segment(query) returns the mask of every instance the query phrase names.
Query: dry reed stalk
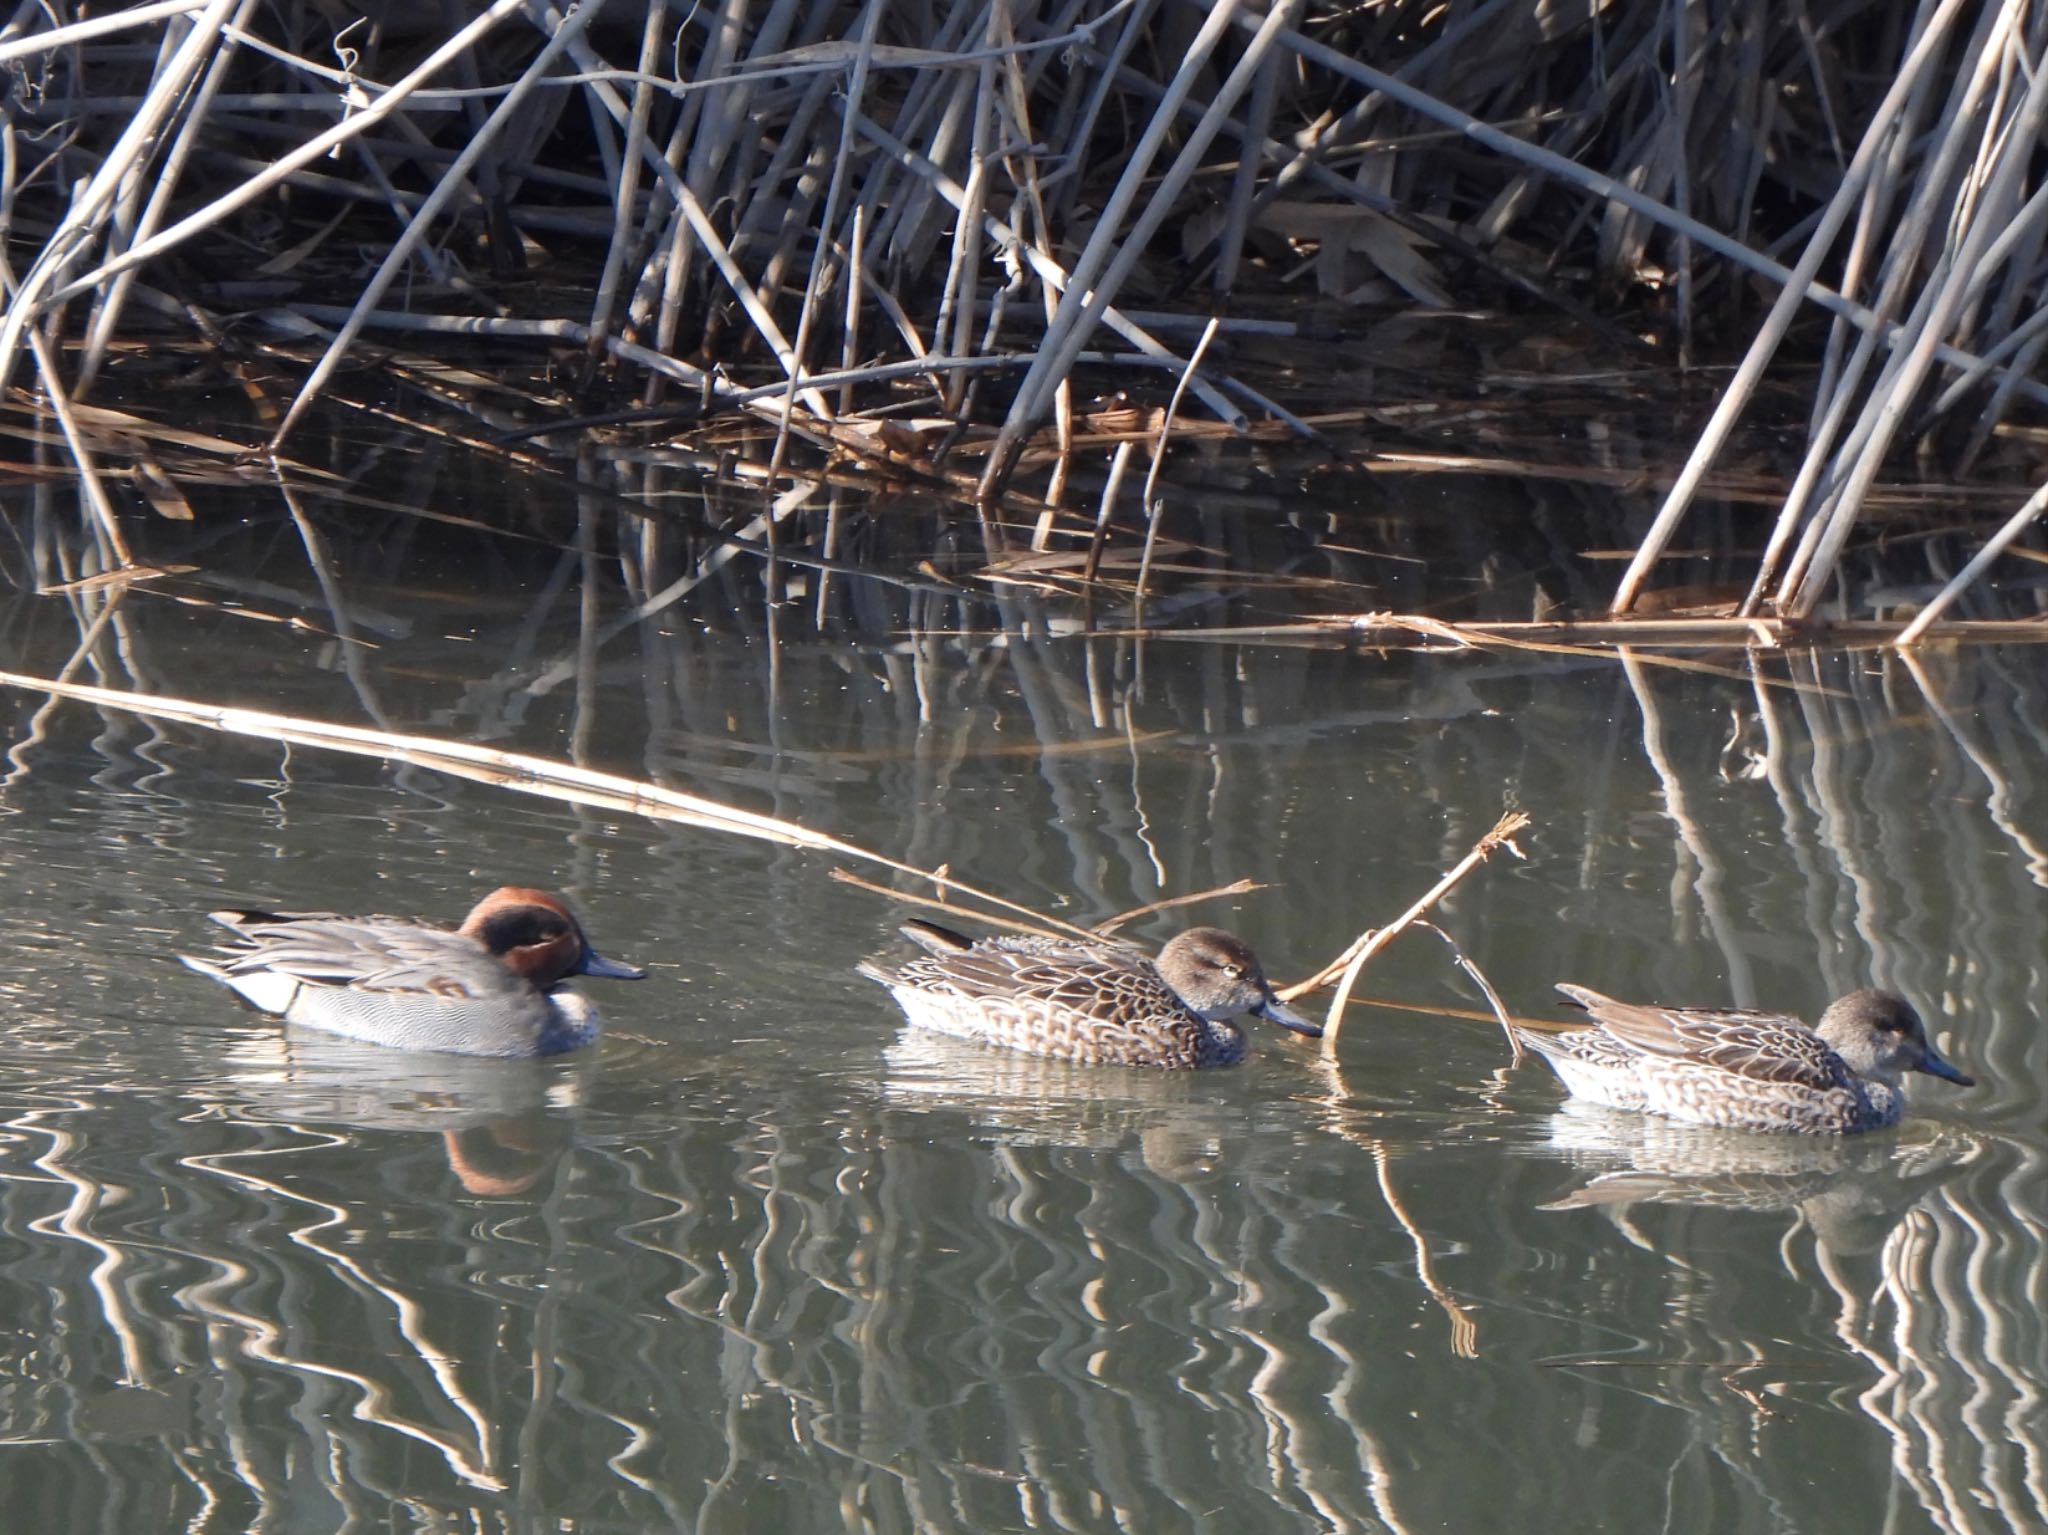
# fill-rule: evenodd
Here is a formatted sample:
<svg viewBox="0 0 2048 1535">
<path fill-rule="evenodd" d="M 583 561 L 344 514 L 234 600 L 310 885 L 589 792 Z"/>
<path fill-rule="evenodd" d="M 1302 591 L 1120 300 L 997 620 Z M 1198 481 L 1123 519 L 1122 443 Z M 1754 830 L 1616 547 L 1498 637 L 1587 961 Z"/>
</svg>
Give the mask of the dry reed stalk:
<svg viewBox="0 0 2048 1535">
<path fill-rule="evenodd" d="M 1180 404 L 1190 381 L 1195 374 L 1217 333 L 1217 324 L 1213 320 L 1204 330 L 1189 358 L 1187 366 L 1164 411 L 1155 443 L 1141 498 L 1147 517 L 1146 531 L 1133 600 L 1134 622 L 1142 622 L 1142 611 L 1163 506 L 1156 495 L 1156 487 Z"/>
<path fill-rule="evenodd" d="M 364 288 L 350 314 L 289 405 L 269 440 L 266 451 L 277 452 L 343 359 L 384 292 L 399 277 L 413 251 L 425 240 L 437 213 L 466 188 L 470 170 L 477 165 L 498 134 L 512 123 L 523 104 L 549 73 L 556 59 L 572 50 L 580 32 L 597 15 L 596 7 L 584 6 L 573 10 L 494 110 L 472 136 L 403 229 Z"/>
<path fill-rule="evenodd" d="M 1609 656 L 1616 645 L 1638 649 L 1768 651 L 1795 653 L 1804 647 L 1867 649 L 1897 645 L 1913 621 L 1839 619 L 1798 623 L 1758 617 L 1655 618 L 1454 622 L 1419 616 L 1376 612 L 1267 625 L 1215 626 L 1198 631 L 1101 629 L 1095 632 L 1185 643 L 1320 642 L 1326 645 L 1388 645 L 1390 636 L 1410 635 L 1462 648 L 1496 647 L 1575 656 Z M 1952 644 L 2048 643 L 2048 617 L 2024 619 L 1948 620 L 1934 636 Z M 1665 656 L 1663 664 L 1722 675 L 1740 675 L 1726 669 Z"/>
<path fill-rule="evenodd" d="M 1912 349 L 1898 355 L 1859 416 L 1859 430 L 1843 453 L 1855 454 L 1828 505 L 1815 509 L 1810 525 L 1819 535 L 1804 541 L 1780 582 L 1778 609 L 1796 618 L 1813 612 L 1833 579 L 1835 563 L 1862 509 L 1863 494 L 1876 479 L 1951 326 L 1983 277 L 1984 257 L 1998 230 L 1989 218 L 1970 218 L 1964 236 L 1926 287 L 1923 311 L 1915 316 Z M 2031 146 L 2048 120 L 2048 72 L 2037 68 L 2015 119 L 1985 132 L 2011 133 L 2018 145 Z M 1985 189 L 1985 200 L 1994 203 L 2010 197 L 2019 177 L 2030 167 L 2031 150 L 2007 147 Z"/>
<path fill-rule="evenodd" d="M 1861 493 L 1851 493 L 1850 481 L 1864 470 L 1873 444 L 1886 449 L 1897 426 L 1886 426 L 1886 415 L 1902 413 L 1956 309 L 1957 241 L 1975 243 L 1987 227 L 1955 204 L 1993 130 L 1978 129 L 1987 98 L 1995 94 L 2000 39 L 2009 11 L 1977 47 L 1970 76 L 1958 84 L 1932 137 L 1936 149 L 1921 165 L 1904 220 L 1885 230 L 1886 254 L 1880 272 L 1879 311 L 1889 317 L 1911 297 L 1911 311 L 1898 330 L 1913 350 L 1888 354 L 1878 380 L 1859 398 L 1862 379 L 1875 357 L 1869 336 L 1861 337 L 1835 388 L 1767 554 L 1774 556 L 1794 529 L 1801 531 L 1789 566 L 1781 573 L 1769 559 L 1758 574 L 1757 591 L 1777 579 L 1776 605 L 1789 611 L 1809 572 L 1831 577 L 1834 558 L 1860 506 Z M 1877 215 L 1900 193 L 1887 185 L 1872 214 Z"/>
<path fill-rule="evenodd" d="M 907 166 L 922 174 L 934 192 L 956 209 L 966 208 L 966 191 L 937 167 L 870 120 L 862 118 L 862 134 L 882 148 L 902 158 Z M 1036 275 L 1063 297 L 1074 290 L 1072 275 L 1040 250 L 1012 242 L 1008 228 L 987 217 L 982 224 L 998 247 L 1021 258 Z M 1104 325 L 1146 357 L 1165 367 L 1184 368 L 1184 362 L 1142 328 L 1131 321 L 1114 305 L 1107 305 L 1100 314 Z M 1243 413 L 1214 387 L 1197 378 L 1191 387 L 1217 416 L 1236 425 L 1244 421 Z M 1042 346 L 1030 354 L 1034 366 L 1044 354 Z"/>
<path fill-rule="evenodd" d="M 846 104 L 820 229 L 828 231 L 836 230 L 847 183 L 855 139 L 853 125 L 865 93 L 884 0 L 868 0 L 846 95 Z M 798 365 L 790 379 L 771 459 L 771 475 L 781 470 L 790 438 L 789 428 L 797 402 L 797 384 L 808 353 L 817 310 L 824 297 L 824 271 L 832 249 L 829 241 L 817 241 L 805 288 L 794 350 Z M 856 242 L 860 236 L 857 226 L 848 239 Z M 842 386 L 842 396 L 850 390 L 850 384 Z M 855 291 L 853 283 L 848 284 L 849 295 Z"/>
<path fill-rule="evenodd" d="M 1319 971 L 1301 981 L 1278 990 L 1282 1000 L 1291 1002 L 1337 977 L 1338 984 L 1326 1015 L 1322 1049 L 1326 1055 L 1334 1054 L 1341 1029 L 1343 1014 L 1356 980 L 1366 964 L 1397 935 L 1418 920 L 1492 853 L 1504 847 L 1518 858 L 1524 857 L 1512 839 L 1532 822 L 1522 812 L 1507 812 L 1438 883 L 1387 927 L 1362 933 L 1347 949 Z"/>
<path fill-rule="evenodd" d="M 1893 643 L 1902 650 L 1920 643 L 1930 628 L 1964 591 L 1971 587 L 2018 536 L 2034 524 L 2048 508 L 2048 485 L 2044 485 L 2029 498 L 1897 636 Z"/>
<path fill-rule="evenodd" d="M 614 308 L 619 304 L 631 241 L 637 236 L 636 222 L 651 116 L 657 92 L 653 76 L 665 35 L 663 7 L 649 6 L 643 28 L 636 81 L 633 90 L 632 109 L 613 193 L 614 219 L 592 306 L 589 329 L 593 338 L 609 334 Z"/>
<path fill-rule="evenodd" d="M 1781 285 L 1792 285 L 1793 274 L 1782 265 L 1612 179 L 1587 170 L 1549 152 L 1520 144 L 1475 118 L 1401 85 L 1390 77 L 1321 46 L 1290 38 L 1288 45 L 1319 64 L 1379 88 L 1421 114 L 1456 127 L 1489 148 L 1541 168 L 1548 173 L 1652 220 Z M 1803 291 L 1812 302 L 1848 318 L 1859 327 L 1879 333 L 1885 329 L 1883 317 L 1843 295 L 1809 281 Z M 1952 343 L 1936 341 L 1932 355 L 1949 366 L 1970 368 L 1977 359 Z M 2000 374 L 2030 399 L 2048 399 L 2048 389 L 2033 381 L 2018 378 L 2009 367 Z"/>
<path fill-rule="evenodd" d="M 210 0 L 157 0 L 158 3 L 139 5 L 96 18 L 87 18 L 0 43 L 0 65 L 86 42 L 120 31 L 148 26 L 171 17 L 185 15 L 203 8 Z"/>
<path fill-rule="evenodd" d="M 350 114 L 340 123 L 313 136 L 258 175 L 249 178 L 153 236 L 90 269 L 57 283 L 54 290 L 36 302 L 38 312 L 102 285 L 119 274 L 155 259 L 225 220 L 228 215 L 286 182 L 298 169 L 379 124 L 405 104 L 410 96 L 471 48 L 502 21 L 524 8 L 524 0 L 496 0 L 483 14 L 471 20 L 362 110 Z M 11 360 L 9 337 L 23 304 L 11 305 L 5 326 L 0 326 L 0 379 Z M 152 89 L 152 94 L 176 95 L 174 78 Z"/>
<path fill-rule="evenodd" d="M 42 313 L 46 291 L 57 285 L 85 243 L 103 226 L 131 178 L 139 175 L 159 133 L 216 42 L 227 14 L 240 0 L 210 0 L 205 11 L 163 67 L 139 109 L 91 178 L 80 188 L 29 270 L 10 284 L 9 305 L 0 322 L 0 393 L 4 393 L 11 382 L 24 328 Z"/>
<path fill-rule="evenodd" d="M 581 341 L 609 366 L 575 387 L 734 393 L 774 380 L 755 407 L 779 432 L 768 472 L 781 475 L 800 446 L 825 454 L 863 411 L 893 408 L 890 365 L 923 364 L 941 409 L 963 429 L 980 419 L 1004 369 L 1022 369 L 976 479 L 984 495 L 1007 484 L 1047 417 L 1058 427 L 1053 505 L 1074 452 L 1074 374 L 1098 353 L 1184 373 L 1188 364 L 1156 336 L 1193 329 L 1201 315 L 1135 318 L 1175 302 L 1174 241 L 1219 293 L 1264 300 L 1354 260 L 1428 304 L 1513 285 L 1600 326 L 1531 251 L 1638 292 L 1662 282 L 1677 298 L 1661 323 L 1684 350 L 1738 315 L 1749 275 L 1780 285 L 1779 301 L 1630 569 L 1615 608 L 1627 611 L 1798 307 L 1834 314 L 1802 477 L 1781 508 L 1750 610 L 1774 589 L 1780 613 L 1813 613 L 1898 446 L 1955 418 L 1959 460 L 1974 460 L 2009 411 L 2048 399 L 2033 365 L 2048 349 L 2041 304 L 2048 198 L 2030 161 L 2042 120 L 2043 31 L 2032 5 L 1962 6 L 1819 0 L 1782 12 L 1726 0 L 1577 12 L 1491 0 L 1461 9 L 1400 0 L 1364 9 L 1209 0 L 949 0 L 913 18 L 876 0 L 735 0 L 616 16 L 500 0 L 443 37 L 360 39 L 361 57 L 316 56 L 342 47 L 303 0 L 192 0 L 67 26 L 24 6 L 0 49 L 49 88 L 20 98 L 34 147 L 7 125 L 6 211 L 17 246 L 36 249 L 0 328 L 0 380 L 15 375 L 25 329 L 90 293 L 83 352 L 62 358 L 72 399 L 94 383 L 149 283 L 180 283 L 161 258 L 247 248 L 237 217 L 274 192 L 385 208 L 398 226 L 283 422 L 291 430 L 386 311 L 377 296 L 415 266 L 429 279 L 409 305 L 442 322 L 515 319 L 447 237 L 474 223 L 508 271 L 526 240 L 589 261 Z M 1194 380 L 1197 399 L 1232 431 L 1258 415 L 1308 429 L 1291 405 L 1218 378 Z M 332 264 L 321 213 L 264 267 L 281 282 Z M 887 352 L 863 375 L 854 342 L 862 312 L 887 316 Z M 814 388 L 818 347 L 839 361 L 833 395 Z M 1396 231 L 1345 256 L 1342 230 Z M 476 324 L 473 337 L 518 345 L 519 327 Z M 1842 292 L 1815 279 L 1840 254 Z M 268 163 L 246 149 L 264 140 L 287 146 Z M 577 109 L 595 123 L 595 167 Z"/>
<path fill-rule="evenodd" d="M 1111 936 L 1120 928 L 1142 917 L 1169 910 L 1175 910 L 1214 899 L 1245 894 L 1268 888 L 1265 884 L 1247 879 L 1240 879 L 1231 883 L 1179 896 L 1166 898 L 1128 909 L 1096 924 L 1091 931 L 1103 937 Z"/>
<path fill-rule="evenodd" d="M 759 338 L 768 345 L 787 378 L 795 381 L 803 372 L 784 331 L 748 279 L 690 183 L 665 160 L 654 155 L 650 144 L 643 152 L 651 170 L 659 177 L 687 221 L 689 238 L 708 255 L 731 295 L 737 299 Z M 575 29 L 564 25 L 556 35 L 582 71 L 604 74 L 604 64 Z M 630 120 L 630 108 L 601 77 L 587 87 L 596 101 L 614 120 L 622 125 Z M 830 419 L 830 406 L 818 389 L 804 386 L 800 396 L 807 409 L 820 418 Z M 693 164 L 698 153 L 709 153 L 710 145 L 693 145 Z"/>
<path fill-rule="evenodd" d="M 1443 928 L 1431 922 L 1418 919 L 1414 925 L 1435 933 L 1451 950 L 1454 963 L 1470 977 L 1488 1003 L 1493 1019 L 1499 1026 L 1511 1049 L 1511 1064 L 1520 1064 L 1525 1052 L 1515 1033 L 1513 1021 L 1498 993 L 1478 966 Z"/>
<path fill-rule="evenodd" d="M 833 869 L 830 878 L 897 902 L 943 913 L 1012 932 L 1072 940 L 1083 943 L 1105 941 L 1126 942 L 1114 937 L 1118 929 L 1147 915 L 1268 888 L 1263 884 L 1245 879 L 1199 891 L 1159 900 L 1121 912 L 1087 929 L 1005 902 L 1005 910 L 1016 915 L 996 916 L 940 898 L 924 896 L 867 880 L 845 869 Z"/>
<path fill-rule="evenodd" d="M 1811 612 L 1832 579 L 1834 566 L 1881 462 L 1900 430 L 1935 359 L 1947 361 L 1942 347 L 1962 339 L 1983 291 L 2017 251 L 2035 249 L 2040 238 L 2039 221 L 2048 209 L 2039 193 L 2020 204 L 2017 181 L 2030 172 L 2012 146 L 2026 141 L 2043 109 L 2033 89 L 2015 105 L 2007 86 L 2011 61 L 2024 52 L 2010 7 L 1980 20 L 1971 77 L 1956 88 L 1933 135 L 1936 150 L 1920 165 L 1905 219 L 1885 226 L 1880 310 L 1894 310 L 1920 285 L 1901 333 L 1912 349 L 1894 352 L 1876 383 L 1857 393 L 1871 359 L 1870 338 L 1863 338 L 1824 400 L 1824 415 L 1759 570 L 1751 606 L 1774 579 L 1778 610 L 1798 615 Z M 2002 378 L 1975 425 L 1967 459 L 2011 400 L 2012 392 Z M 1938 417 L 1961 399 L 1952 387 L 1938 396 L 1929 417 Z M 1800 534 L 1790 564 L 1780 572 L 1777 559 L 1795 531 Z M 2033 356 L 2023 342 L 2010 347 L 2001 342 L 1991 348 L 2002 355 Z M 2010 322 L 2014 275 L 2007 272 L 2003 312 Z M 1987 369 L 1962 368 L 1962 377 L 1980 378 Z"/>
<path fill-rule="evenodd" d="M 199 127 L 206 120 L 211 102 L 220 91 L 233 55 L 231 47 L 217 49 L 161 168 L 154 177 L 130 176 L 123 188 L 123 203 L 137 195 L 145 179 L 152 183 L 148 202 L 139 215 L 124 220 L 117 208 L 113 231 L 116 245 L 126 245 L 153 232 L 168 214 L 175 192 L 198 145 Z M 94 309 L 86 325 L 86 347 L 78 370 L 77 392 L 88 393 L 104 359 L 137 273 L 131 269 L 95 295 Z M 246 26 L 256 0 L 244 0 L 229 26 L 231 32 Z M 166 60 L 166 68 L 176 68 L 176 58 Z"/>
<path fill-rule="evenodd" d="M 882 896 L 892 901 L 963 918 L 1007 931 L 1044 937 L 1063 938 L 1084 943 L 1096 938 L 1096 932 L 1068 924 L 1008 902 L 999 903 L 1012 915 L 995 915 L 940 898 L 925 896 L 864 879 L 845 869 L 834 869 L 828 872 L 833 880 Z"/>
<path fill-rule="evenodd" d="M 1618 618 L 1629 611 L 1648 573 L 1662 555 L 1707 471 L 1724 446 L 1802 305 L 1810 299 L 1818 273 L 1858 201 L 1882 151 L 1892 142 L 1900 107 L 1947 40 L 1947 31 L 1962 7 L 1962 0 L 1943 0 L 1920 31 L 1891 86 L 1873 114 L 1872 123 L 1795 268 L 1789 274 L 1765 320 L 1646 534 L 1613 599 L 1611 613 Z"/>
<path fill-rule="evenodd" d="M 27 332 L 31 352 L 44 383 L 44 392 L 59 423 L 78 472 L 81 487 L 112 566 L 123 570 L 134 565 L 133 556 L 121 528 L 118 514 L 109 496 L 68 395 L 58 376 L 54 356 L 40 329 L 32 328 Z M 13 273 L 1 256 L 0 271 L 10 289 L 14 288 Z"/>
<path fill-rule="evenodd" d="M 1355 993 L 1351 999 L 1354 1004 L 1372 1008 L 1468 1022 L 1499 1023 L 1502 1016 L 1490 1007 L 1486 1010 L 1402 1001 L 1380 996 L 1363 996 Z M 1584 1027 L 1583 1019 L 1577 1022 L 1532 1018 L 1508 1013 L 1505 1019 L 1515 1027 L 1557 1032 Z"/>
<path fill-rule="evenodd" d="M 864 862 L 971 897 L 996 909 L 1086 937 L 1085 930 L 1071 928 L 937 871 L 920 869 L 780 818 L 741 809 L 663 786 L 541 757 L 450 740 L 355 727 L 322 721 L 0 671 L 0 684 L 154 719 L 173 720 L 225 733 L 414 765 L 525 794 L 820 852 Z"/>
<path fill-rule="evenodd" d="M 1116 444 L 1099 502 L 1097 515 L 1081 577 L 1084 582 L 1091 583 L 1095 581 L 1106 544 L 1109 522 L 1134 449 L 1134 444 L 1128 439 Z"/>
<path fill-rule="evenodd" d="M 1207 65 L 1211 53 L 1235 17 L 1238 0 L 1214 1 L 1098 218 L 1094 234 L 1080 256 L 1032 368 L 1021 384 L 990 452 L 982 483 L 983 500 L 992 499 L 1003 487 L 1022 447 L 1023 435 L 1045 414 L 1054 382 L 1066 376 L 1114 297 L 1192 174 L 1232 104 L 1248 89 L 1263 59 L 1285 34 L 1304 0 L 1284 0 L 1270 8 L 1245 51 L 1141 209 L 1130 217 L 1152 162 L 1174 124 L 1178 106 Z"/>
</svg>

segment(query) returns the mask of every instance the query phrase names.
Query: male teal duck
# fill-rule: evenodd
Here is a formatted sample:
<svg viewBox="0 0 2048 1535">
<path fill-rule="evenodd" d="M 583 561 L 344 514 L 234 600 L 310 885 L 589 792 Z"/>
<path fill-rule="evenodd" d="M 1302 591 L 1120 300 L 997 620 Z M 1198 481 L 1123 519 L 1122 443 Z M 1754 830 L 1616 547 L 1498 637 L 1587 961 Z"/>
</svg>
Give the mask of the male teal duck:
<svg viewBox="0 0 2048 1535">
<path fill-rule="evenodd" d="M 899 931 L 929 952 L 893 968 L 871 958 L 857 968 L 891 992 L 914 1027 L 1079 1064 L 1107 1064 L 1186 1069 L 1235 1064 L 1245 1055 L 1246 1036 L 1230 1017 L 1254 1012 L 1305 1036 L 1318 1037 L 1323 1030 L 1278 1001 L 1251 947 L 1229 933 L 1206 927 L 1190 929 L 1167 943 L 1155 960 L 1119 942 L 1004 936 L 975 940 L 929 922 L 913 921 Z"/>
<path fill-rule="evenodd" d="M 233 931 L 239 942 L 216 959 L 179 955 L 185 965 L 228 986 L 251 1006 L 291 1023 L 369 1043 L 414 1050 L 501 1057 L 546 1056 L 582 1047 L 598 1037 L 602 1021 L 593 1003 L 559 985 L 569 974 L 641 980 L 645 971 L 599 956 L 562 900 L 535 889 L 504 886 L 482 899 L 456 930 L 410 918 L 241 910 L 214 911 L 208 917 Z"/>
<path fill-rule="evenodd" d="M 1707 1126 L 1812 1134 L 1848 1134 L 1892 1126 L 1904 1112 L 1903 1072 L 1918 1070 L 1969 1087 L 1974 1081 L 1937 1053 L 1916 1010 L 1901 997 L 1874 988 L 1854 991 L 1832 1002 L 1813 1029 L 1789 1016 L 1749 1010 L 1708 1010 L 1625 1003 L 1580 986 L 1561 982 L 1556 989 L 1593 1016 L 1595 1027 L 1555 1033 L 1516 1028 L 1519 1041 L 1545 1058 L 1573 1097 L 1618 1109 L 1651 1113 Z"/>
</svg>

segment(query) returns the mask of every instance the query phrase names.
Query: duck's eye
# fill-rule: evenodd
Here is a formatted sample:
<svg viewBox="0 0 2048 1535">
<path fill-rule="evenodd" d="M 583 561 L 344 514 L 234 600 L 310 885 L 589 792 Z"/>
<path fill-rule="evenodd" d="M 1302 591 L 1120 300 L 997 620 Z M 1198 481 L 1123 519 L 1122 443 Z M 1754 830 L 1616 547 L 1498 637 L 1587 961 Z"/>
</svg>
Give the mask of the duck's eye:
<svg viewBox="0 0 2048 1535">
<path fill-rule="evenodd" d="M 1226 976 L 1234 980 L 1243 978 L 1245 971 L 1243 967 L 1239 965 L 1226 963 L 1222 968 Z"/>
</svg>

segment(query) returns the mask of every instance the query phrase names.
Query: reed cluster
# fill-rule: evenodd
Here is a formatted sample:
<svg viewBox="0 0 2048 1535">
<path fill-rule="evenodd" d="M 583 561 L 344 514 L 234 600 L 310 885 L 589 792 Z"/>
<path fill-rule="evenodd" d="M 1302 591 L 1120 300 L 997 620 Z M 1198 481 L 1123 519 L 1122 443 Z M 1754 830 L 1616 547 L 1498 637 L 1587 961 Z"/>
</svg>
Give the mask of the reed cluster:
<svg viewBox="0 0 2048 1535">
<path fill-rule="evenodd" d="M 25 4 L 0 32 L 7 98 L 0 170 L 6 293 L 0 384 L 34 387 L 87 469 L 90 451 L 73 409 L 133 350 L 193 346 L 256 395 L 237 367 L 268 352 L 291 360 L 290 381 L 261 423 L 274 452 L 335 392 L 375 393 L 382 347 L 458 339 L 467 362 L 549 356 L 556 386 L 541 412 L 502 410 L 501 428 L 737 409 L 773 424 L 778 468 L 795 448 L 953 478 L 991 500 L 1030 462 L 1042 501 L 1059 506 L 1083 388 L 1184 390 L 1178 409 L 1236 427 L 1264 419 L 1312 437 L 1331 353 L 1385 308 L 1550 311 L 1608 340 L 1693 364 L 1754 340 L 1619 589 L 1626 611 L 1768 369 L 1818 360 L 1803 464 L 1784 495 L 1744 613 L 1810 614 L 1882 468 L 1909 448 L 1958 473 L 2040 404 L 2048 198 L 2035 153 L 2048 104 L 2048 8 L 2030 1 L 1682 0 L 1650 6 L 1442 0 L 867 0 L 423 7 L 274 0 L 163 0 L 74 20 Z M 2038 496 L 2021 505 L 1932 613 L 2037 518 Z"/>
</svg>

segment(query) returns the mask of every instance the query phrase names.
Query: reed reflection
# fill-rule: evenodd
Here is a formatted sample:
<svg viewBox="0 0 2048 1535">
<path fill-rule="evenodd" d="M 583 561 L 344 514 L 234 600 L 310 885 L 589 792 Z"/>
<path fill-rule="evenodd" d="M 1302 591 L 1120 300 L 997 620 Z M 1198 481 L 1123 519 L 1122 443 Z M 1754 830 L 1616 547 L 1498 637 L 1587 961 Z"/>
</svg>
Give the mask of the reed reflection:
<svg viewBox="0 0 2048 1535">
<path fill-rule="evenodd" d="M 463 543 L 489 580 L 449 577 L 448 548 L 413 515 L 373 516 L 369 484 L 301 507 L 321 539 L 266 502 L 247 527 L 151 530 L 204 574 L 30 596 L 32 581 L 106 570 L 90 527 L 47 500 L 1 607 L 38 668 L 90 667 L 108 682 L 516 745 L 771 809 L 1082 919 L 1242 876 L 1269 885 L 1212 914 L 1255 937 L 1276 979 L 1299 975 L 1466 851 L 1511 799 L 1536 817 L 1528 862 L 1466 883 L 1439 919 L 1519 1008 L 1570 976 L 1614 992 L 1812 1010 L 1835 992 L 1877 983 L 1912 998 L 1983 1085 L 1859 1146 L 1755 1164 L 1651 1126 L 1595 1143 L 1536 1065 L 1494 1083 L 1506 1055 L 1493 1025 L 1358 1013 L 1329 1061 L 1277 1036 L 1218 1081 L 1094 1072 L 909 1034 L 852 968 L 901 914 L 825 880 L 820 860 L 464 783 L 78 708 L 19 708 L 0 841 L 18 959 L 0 985 L 19 1022 L 0 1064 L 0 1291 L 16 1320 L 0 1369 L 9 1440 L 38 1451 L 0 1506 L 62 1511 L 66 1527 L 285 1529 L 411 1519 L 424 1528 L 1479 1529 L 1500 1513 L 1628 1528 L 1714 1516 L 1786 1527 L 2023 1528 L 2042 1479 L 2025 1430 L 2048 1385 L 2038 1167 L 2045 719 L 2033 652 L 1862 654 L 1353 653 L 1349 636 L 1248 636 L 1229 577 L 1273 552 L 1234 524 L 1179 559 L 1180 634 L 1134 636 L 1048 582 L 984 593 L 972 533 L 929 572 L 940 520 L 834 493 L 782 503 L 695 483 L 664 522 L 538 509 L 521 539 Z M 431 909 L 505 870 L 559 867 L 604 934 L 661 967 L 588 1061 L 448 1078 L 399 1055 L 350 1060 L 234 1017 L 167 966 L 205 904 L 316 887 L 350 909 Z M 1434 943 L 1388 950 L 1365 989 L 1467 1005 Z M 1390 514 L 1387 541 L 1427 555 L 1434 535 Z M 403 494 L 433 500 L 435 469 L 408 460 Z"/>
</svg>

